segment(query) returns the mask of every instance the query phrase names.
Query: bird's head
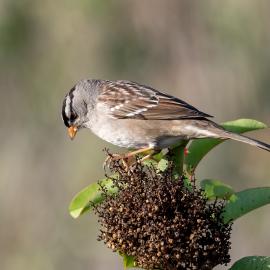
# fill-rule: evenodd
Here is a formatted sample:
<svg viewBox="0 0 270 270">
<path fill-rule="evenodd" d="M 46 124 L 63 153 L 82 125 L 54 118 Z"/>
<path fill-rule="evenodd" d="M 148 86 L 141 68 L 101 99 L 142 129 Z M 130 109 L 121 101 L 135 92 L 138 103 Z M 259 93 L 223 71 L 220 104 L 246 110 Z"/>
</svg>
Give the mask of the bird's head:
<svg viewBox="0 0 270 270">
<path fill-rule="evenodd" d="M 86 127 L 89 120 L 88 114 L 89 110 L 93 103 L 92 101 L 94 97 L 93 93 L 94 91 L 94 85 L 93 80 L 82 80 L 75 85 L 67 94 L 64 99 L 62 107 L 62 118 L 65 124 L 68 129 L 68 134 L 71 139 L 73 139 L 80 128 Z"/>
</svg>

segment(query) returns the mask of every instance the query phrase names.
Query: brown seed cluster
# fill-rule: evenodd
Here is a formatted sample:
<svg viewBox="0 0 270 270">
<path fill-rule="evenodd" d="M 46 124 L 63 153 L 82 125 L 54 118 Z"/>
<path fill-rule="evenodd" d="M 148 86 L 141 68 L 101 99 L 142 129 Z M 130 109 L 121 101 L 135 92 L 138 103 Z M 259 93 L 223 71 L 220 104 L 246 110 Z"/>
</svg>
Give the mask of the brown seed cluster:
<svg viewBox="0 0 270 270">
<path fill-rule="evenodd" d="M 185 178 L 175 179 L 172 164 L 165 172 L 160 172 L 154 167 L 147 167 L 138 162 L 127 172 L 119 162 L 111 162 L 111 169 L 118 174 L 117 178 L 113 179 L 114 185 L 118 187 L 119 191 L 116 195 L 109 195 L 106 189 L 102 188 L 105 199 L 103 203 L 94 208 L 102 227 L 99 237 L 111 250 L 135 257 L 136 266 L 146 269 L 210 269 L 219 264 L 227 264 L 230 260 L 229 252 L 231 243 L 230 242 L 231 224 L 223 225 L 221 216 L 223 204 L 220 202 L 208 203 L 200 189 L 196 188 L 194 184 L 187 186 Z"/>
</svg>

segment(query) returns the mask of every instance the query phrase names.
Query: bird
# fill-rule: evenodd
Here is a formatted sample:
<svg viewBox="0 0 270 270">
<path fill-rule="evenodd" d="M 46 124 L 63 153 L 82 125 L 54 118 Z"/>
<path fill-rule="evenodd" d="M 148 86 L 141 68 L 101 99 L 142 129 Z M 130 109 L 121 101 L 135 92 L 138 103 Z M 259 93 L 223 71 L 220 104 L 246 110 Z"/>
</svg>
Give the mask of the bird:
<svg viewBox="0 0 270 270">
<path fill-rule="evenodd" d="M 62 107 L 62 118 L 68 130 L 69 137 L 73 139 L 78 131 L 84 128 L 90 129 L 96 135 L 102 139 L 114 145 L 125 148 L 133 149 L 133 151 L 115 157 L 129 158 L 142 153 L 156 152 L 169 147 L 179 142 L 183 142 L 198 139 L 206 138 L 231 139 L 252 145 L 270 152 L 270 145 L 266 143 L 238 134 L 228 131 L 210 119 L 212 116 L 201 111 L 182 100 L 166 93 L 145 85 L 131 81 L 123 80 L 118 80 L 114 81 L 97 79 L 82 79 L 65 95 Z M 149 153 L 146 158 L 152 156 Z"/>
</svg>

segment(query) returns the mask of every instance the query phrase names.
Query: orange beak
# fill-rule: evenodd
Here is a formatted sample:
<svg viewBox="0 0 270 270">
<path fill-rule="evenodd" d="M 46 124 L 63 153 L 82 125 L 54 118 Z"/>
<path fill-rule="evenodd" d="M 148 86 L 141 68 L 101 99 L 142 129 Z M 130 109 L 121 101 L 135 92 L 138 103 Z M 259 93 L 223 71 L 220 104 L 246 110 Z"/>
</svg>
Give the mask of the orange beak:
<svg viewBox="0 0 270 270">
<path fill-rule="evenodd" d="M 72 126 L 68 128 L 68 134 L 71 140 L 73 140 L 78 130 L 77 127 L 73 126 Z"/>
</svg>

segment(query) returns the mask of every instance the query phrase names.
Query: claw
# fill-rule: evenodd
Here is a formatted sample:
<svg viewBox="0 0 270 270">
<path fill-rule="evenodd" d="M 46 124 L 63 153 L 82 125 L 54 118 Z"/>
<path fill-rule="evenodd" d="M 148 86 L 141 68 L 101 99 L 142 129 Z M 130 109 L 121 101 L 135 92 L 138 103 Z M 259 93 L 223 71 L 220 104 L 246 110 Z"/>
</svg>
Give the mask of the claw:
<svg viewBox="0 0 270 270">
<path fill-rule="evenodd" d="M 108 155 L 103 164 L 103 169 L 105 170 L 107 166 L 109 168 L 112 161 L 120 160 L 122 163 L 125 169 L 128 170 L 130 165 L 130 157 L 125 156 L 127 155 L 113 154 L 109 154 L 111 155 Z"/>
<path fill-rule="evenodd" d="M 103 164 L 103 169 L 105 170 L 106 167 L 110 167 L 110 163 L 115 160 L 121 160 L 122 163 L 125 169 L 128 170 L 134 163 L 134 159 L 135 155 L 149 151 L 153 151 L 153 149 L 152 147 L 148 147 L 148 148 L 141 149 L 131 152 L 122 155 L 118 154 L 111 154 L 107 152 L 108 154 L 108 155 Z M 154 152 L 143 157 L 141 160 L 142 161 L 147 160 L 145 159 L 151 158 L 155 151 Z"/>
<path fill-rule="evenodd" d="M 116 160 L 124 158 L 120 155 L 118 154 L 109 154 L 106 158 L 103 164 L 103 169 L 105 170 L 106 167 L 110 167 L 110 163 L 115 160 Z"/>
</svg>

